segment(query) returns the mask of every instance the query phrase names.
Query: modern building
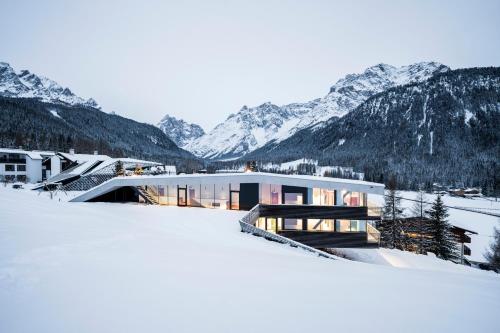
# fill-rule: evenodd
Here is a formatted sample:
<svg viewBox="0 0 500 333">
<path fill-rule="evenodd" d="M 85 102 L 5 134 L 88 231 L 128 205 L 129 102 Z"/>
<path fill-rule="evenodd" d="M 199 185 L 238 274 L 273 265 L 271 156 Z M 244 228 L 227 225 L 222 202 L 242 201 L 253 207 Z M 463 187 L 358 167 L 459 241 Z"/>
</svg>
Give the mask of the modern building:
<svg viewBox="0 0 500 333">
<path fill-rule="evenodd" d="M 43 151 L 30 151 L 19 149 L 0 148 L 0 180 L 12 182 L 16 181 L 34 183 L 41 182 L 61 172 L 61 161 L 55 152 Z"/>
<path fill-rule="evenodd" d="M 155 162 L 148 161 L 129 158 L 115 158 L 105 155 L 100 155 L 96 152 L 93 154 L 77 154 L 72 150 L 68 153 L 57 153 L 61 160 L 63 171 L 57 175 L 48 179 L 47 182 L 51 184 L 59 184 L 63 185 L 65 190 L 74 190 L 81 191 L 88 190 L 114 177 L 119 173 L 125 174 L 132 173 L 138 169 L 142 172 L 153 169 L 158 173 L 175 174 L 175 166 L 165 166 Z"/>
<path fill-rule="evenodd" d="M 384 194 L 384 185 L 363 181 L 310 176 L 273 174 L 267 173 L 249 172 L 229 174 L 200 174 L 169 176 L 162 175 L 156 176 L 116 177 L 88 191 L 72 200 L 76 202 L 139 202 L 162 205 L 240 210 L 249 210 L 259 204 L 259 218 L 252 222 L 258 228 L 287 237 L 316 248 L 351 247 L 377 247 L 379 242 L 378 233 L 374 226 L 374 221 L 380 220 L 380 210 L 369 206 L 368 194 Z"/>
<path fill-rule="evenodd" d="M 58 184 L 65 186 L 67 190 L 87 190 L 102 183 L 116 176 L 118 163 L 124 174 L 131 174 L 139 168 L 143 173 L 176 175 L 176 166 L 163 165 L 159 163 L 129 158 L 115 158 L 105 155 L 101 155 L 96 151 L 92 154 L 78 154 L 71 148 L 69 152 L 31 151 L 19 149 L 0 148 L 0 181 L 37 183 Z M 39 189 L 47 184 L 39 184 Z"/>
</svg>

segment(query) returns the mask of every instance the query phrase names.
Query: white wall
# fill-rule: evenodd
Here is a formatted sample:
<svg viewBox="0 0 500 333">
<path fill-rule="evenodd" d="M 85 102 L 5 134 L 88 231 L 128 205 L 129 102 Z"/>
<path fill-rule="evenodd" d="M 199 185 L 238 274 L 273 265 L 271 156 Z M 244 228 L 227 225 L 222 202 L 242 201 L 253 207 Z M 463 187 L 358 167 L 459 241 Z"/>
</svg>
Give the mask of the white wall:
<svg viewBox="0 0 500 333">
<path fill-rule="evenodd" d="M 28 156 L 26 154 L 26 171 L 27 181 L 31 183 L 35 183 L 41 181 L 42 179 L 42 160 L 40 159 L 32 159 Z"/>
<path fill-rule="evenodd" d="M 51 166 L 51 172 L 50 176 L 52 177 L 60 173 L 61 171 L 61 160 L 57 155 L 53 155 L 50 160 Z"/>
</svg>

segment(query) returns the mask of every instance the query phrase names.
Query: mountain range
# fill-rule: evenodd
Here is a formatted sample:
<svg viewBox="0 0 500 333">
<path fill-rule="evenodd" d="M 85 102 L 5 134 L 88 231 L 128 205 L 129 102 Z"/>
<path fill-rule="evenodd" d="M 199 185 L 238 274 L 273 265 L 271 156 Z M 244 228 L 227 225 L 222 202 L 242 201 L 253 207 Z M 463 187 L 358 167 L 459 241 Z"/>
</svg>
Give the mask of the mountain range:
<svg viewBox="0 0 500 333">
<path fill-rule="evenodd" d="M 401 188 L 415 189 L 423 185 L 429 189 L 434 181 L 465 186 L 482 186 L 489 194 L 500 189 L 500 103 L 500 67 L 452 70 L 439 73 L 425 80 L 391 88 L 374 95 L 342 117 L 333 117 L 321 125 L 308 127 L 281 141 L 273 141 L 246 155 L 244 159 L 281 162 L 306 157 L 318 159 L 323 165 L 351 166 L 365 173 L 365 180 L 383 182 L 388 175 L 396 176 Z"/>
<path fill-rule="evenodd" d="M 65 88 L 61 86 L 56 82 L 48 78 L 34 74 L 27 70 L 23 70 L 16 72 L 8 63 L 0 62 L 0 96 L 8 97 L 27 98 L 34 98 L 44 102 L 65 105 L 91 107 L 101 109 L 96 101 L 91 98 L 86 100 L 75 95 L 69 88 Z"/>
<path fill-rule="evenodd" d="M 180 170 L 191 171 L 200 167 L 201 163 L 190 153 L 180 148 L 156 126 L 137 122 L 112 113 L 108 114 L 102 111 L 93 99 L 84 99 L 72 93 L 70 89 L 62 87 L 54 81 L 25 70 L 16 73 L 8 63 L 0 63 L 0 147 L 21 147 L 28 149 L 67 151 L 72 148 L 81 153 L 90 153 L 94 150 L 117 157 L 132 157 L 152 160 L 165 163 L 178 165 Z"/>
<path fill-rule="evenodd" d="M 245 106 L 207 133 L 198 125 L 167 115 L 155 126 L 103 112 L 94 100 L 81 98 L 53 81 L 25 70 L 16 73 L 7 63 L 0 63 L 0 146 L 33 149 L 66 150 L 72 147 L 81 152 L 98 151 L 115 156 L 127 156 L 177 164 L 186 173 L 220 160 L 222 164 L 241 163 L 249 159 L 264 162 L 283 162 L 305 158 L 317 160 L 319 164 L 352 167 L 358 172 L 364 172 L 366 180 L 384 182 L 388 176 L 396 176 L 401 188 L 415 189 L 423 185 L 429 188 L 433 182 L 471 186 L 481 186 L 491 193 L 500 190 L 500 67 L 476 68 L 452 70 L 447 66 L 434 62 L 423 62 L 406 66 L 398 67 L 382 64 L 370 67 L 360 74 L 350 74 L 339 80 L 330 89 L 326 96 L 307 102 L 279 106 L 268 102 L 255 107 Z"/>
<path fill-rule="evenodd" d="M 280 106 L 267 102 L 255 107 L 244 106 L 235 114 L 231 114 L 226 120 L 204 135 L 193 136 L 186 130 L 187 135 L 177 140 L 182 147 L 200 157 L 208 159 L 233 159 L 241 157 L 272 141 L 279 142 L 289 137 L 300 130 L 313 125 L 317 125 L 333 117 L 341 117 L 353 110 L 370 97 L 389 88 L 410 83 L 421 82 L 438 73 L 449 71 L 449 67 L 436 62 L 423 62 L 415 64 L 399 67 L 383 64 L 379 64 L 368 68 L 361 74 L 350 74 L 339 80 L 329 90 L 325 97 L 302 103 L 294 103 Z M 161 127 L 170 138 L 180 137 L 175 127 Z"/>
</svg>

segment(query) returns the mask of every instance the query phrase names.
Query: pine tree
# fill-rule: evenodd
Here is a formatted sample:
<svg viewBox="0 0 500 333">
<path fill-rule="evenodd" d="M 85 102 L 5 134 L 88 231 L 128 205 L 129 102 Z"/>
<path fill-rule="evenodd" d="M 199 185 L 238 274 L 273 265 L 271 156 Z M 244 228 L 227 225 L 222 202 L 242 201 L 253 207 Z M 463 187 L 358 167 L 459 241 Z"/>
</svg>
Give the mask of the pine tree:
<svg viewBox="0 0 500 333">
<path fill-rule="evenodd" d="M 500 229 L 496 228 L 495 227 L 494 236 L 494 240 L 492 244 L 491 243 L 490 248 L 485 255 L 486 258 L 491 266 L 496 272 L 500 272 Z"/>
<path fill-rule="evenodd" d="M 418 238 L 417 249 L 418 247 L 417 253 L 421 254 L 425 254 L 425 245 L 424 234 L 428 232 L 428 228 L 426 219 L 427 219 L 428 214 L 427 210 L 427 206 L 425 194 L 421 189 L 417 194 L 416 200 L 411 210 L 413 215 L 413 216 L 417 217 L 417 221 L 418 225 L 417 230 L 419 234 L 419 240 Z"/>
<path fill-rule="evenodd" d="M 399 192 L 397 190 L 397 184 L 395 178 L 391 177 L 388 183 L 385 198 L 385 203 L 383 213 L 383 219 L 378 227 L 381 234 L 381 242 L 382 246 L 390 248 L 396 248 L 403 249 L 404 245 L 401 225 L 401 221 L 400 219 L 403 211 L 401 207 Z"/>
<path fill-rule="evenodd" d="M 447 220 L 448 215 L 447 208 L 445 207 L 440 195 L 438 195 L 429 212 L 429 216 L 431 220 L 431 228 L 430 233 L 432 238 L 431 242 L 430 251 L 434 253 L 437 256 L 443 259 L 448 260 L 457 258 L 457 246 L 452 232 L 451 231 L 451 227 Z"/>
</svg>

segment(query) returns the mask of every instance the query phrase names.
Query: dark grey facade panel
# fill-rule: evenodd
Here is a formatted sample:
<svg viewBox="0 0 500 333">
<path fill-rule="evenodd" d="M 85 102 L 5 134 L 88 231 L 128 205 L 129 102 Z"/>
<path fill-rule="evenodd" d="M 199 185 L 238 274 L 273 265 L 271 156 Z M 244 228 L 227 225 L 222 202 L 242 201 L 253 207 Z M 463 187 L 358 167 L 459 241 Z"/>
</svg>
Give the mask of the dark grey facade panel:
<svg viewBox="0 0 500 333">
<path fill-rule="evenodd" d="M 240 210 L 249 210 L 259 203 L 259 183 L 240 183 L 240 193 L 239 197 L 240 201 L 239 204 Z"/>
<path fill-rule="evenodd" d="M 292 186 L 283 185 L 282 188 L 282 203 L 285 203 L 285 193 L 298 193 L 302 194 L 303 200 L 304 201 L 303 204 L 308 204 L 308 188 L 306 187 Z"/>
</svg>

